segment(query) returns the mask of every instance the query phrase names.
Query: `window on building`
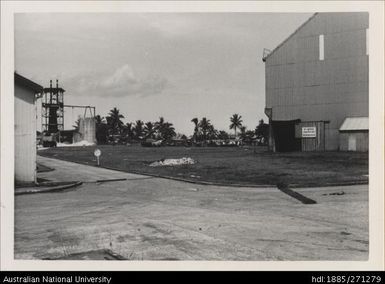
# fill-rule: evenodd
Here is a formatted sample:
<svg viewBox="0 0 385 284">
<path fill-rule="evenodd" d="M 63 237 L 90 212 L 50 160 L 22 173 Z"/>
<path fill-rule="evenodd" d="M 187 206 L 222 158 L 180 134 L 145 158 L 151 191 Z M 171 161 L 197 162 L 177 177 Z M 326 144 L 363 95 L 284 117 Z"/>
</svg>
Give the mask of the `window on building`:
<svg viewBox="0 0 385 284">
<path fill-rule="evenodd" d="M 319 60 L 324 60 L 324 35 L 322 34 L 320 35 L 319 36 Z"/>
</svg>

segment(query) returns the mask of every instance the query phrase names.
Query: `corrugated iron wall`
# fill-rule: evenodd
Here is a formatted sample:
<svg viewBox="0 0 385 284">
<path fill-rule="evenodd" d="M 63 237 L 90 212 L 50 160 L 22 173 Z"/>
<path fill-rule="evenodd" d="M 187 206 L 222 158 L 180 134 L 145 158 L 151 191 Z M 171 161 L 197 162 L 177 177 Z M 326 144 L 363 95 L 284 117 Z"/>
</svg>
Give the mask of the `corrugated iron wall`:
<svg viewBox="0 0 385 284">
<path fill-rule="evenodd" d="M 340 150 L 343 151 L 348 151 L 349 149 L 349 139 L 354 138 L 356 141 L 356 147 L 355 151 L 364 152 L 368 151 L 369 147 L 369 135 L 368 131 L 348 131 L 344 132 L 341 132 L 339 136 L 340 140 Z"/>
<path fill-rule="evenodd" d="M 266 108 L 272 108 L 273 120 L 291 120 L 300 119 L 304 121 L 331 121 L 326 130 L 326 150 L 337 150 L 339 145 L 338 130 L 344 119 L 351 116 L 369 116 L 368 75 L 368 57 L 366 53 L 366 30 L 368 26 L 368 13 L 320 13 L 301 28 L 266 60 Z M 324 60 L 319 60 L 319 37 L 322 33 L 324 37 Z"/>
<path fill-rule="evenodd" d="M 16 183 L 30 183 L 35 182 L 36 174 L 36 112 L 34 95 L 33 91 L 27 89 L 21 86 L 15 85 L 15 121 L 15 175 Z"/>
<path fill-rule="evenodd" d="M 296 125 L 296 130 L 295 128 L 296 134 L 296 138 L 301 138 L 301 147 L 302 151 L 324 151 L 325 149 L 325 123 L 323 122 L 301 122 Z M 316 129 L 316 137 L 312 138 L 303 138 L 302 135 L 302 128 L 304 127 L 315 127 Z"/>
</svg>

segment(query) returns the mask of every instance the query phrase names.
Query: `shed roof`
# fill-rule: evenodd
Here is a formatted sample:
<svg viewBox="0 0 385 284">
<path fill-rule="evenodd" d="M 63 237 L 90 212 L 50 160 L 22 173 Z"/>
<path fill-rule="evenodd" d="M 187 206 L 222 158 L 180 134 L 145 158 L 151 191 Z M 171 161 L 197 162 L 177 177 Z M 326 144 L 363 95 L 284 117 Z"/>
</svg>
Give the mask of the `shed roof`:
<svg viewBox="0 0 385 284">
<path fill-rule="evenodd" d="M 339 130 L 340 131 L 352 131 L 365 130 L 369 130 L 369 118 L 367 117 L 346 117 Z"/>
<path fill-rule="evenodd" d="M 36 93 L 38 93 L 42 92 L 43 88 L 42 86 L 26 78 L 15 72 L 14 75 L 14 80 L 15 84 L 18 84 L 23 86 L 32 90 Z"/>
</svg>

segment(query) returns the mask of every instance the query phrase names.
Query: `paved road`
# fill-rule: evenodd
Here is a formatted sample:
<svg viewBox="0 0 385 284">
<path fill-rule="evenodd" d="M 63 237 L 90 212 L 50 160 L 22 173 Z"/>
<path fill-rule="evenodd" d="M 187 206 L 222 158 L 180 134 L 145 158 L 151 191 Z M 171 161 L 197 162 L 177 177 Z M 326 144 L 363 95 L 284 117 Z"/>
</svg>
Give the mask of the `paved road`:
<svg viewBox="0 0 385 284">
<path fill-rule="evenodd" d="M 79 252 L 101 249 L 109 249 L 130 260 L 168 260 L 172 259 L 187 260 L 366 260 L 368 256 L 368 185 L 341 187 L 295 189 L 300 193 L 317 201 L 317 204 L 306 205 L 274 188 L 241 188 L 197 185 L 182 182 L 125 173 L 46 158 L 38 157 L 39 162 L 56 170 L 51 172 L 41 173 L 39 177 L 57 181 L 72 180 L 87 181 L 75 190 L 59 193 L 47 193 L 15 196 L 15 259 L 28 259 L 57 258 Z M 125 178 L 129 180 L 103 183 L 93 182 L 105 178 Z"/>
</svg>

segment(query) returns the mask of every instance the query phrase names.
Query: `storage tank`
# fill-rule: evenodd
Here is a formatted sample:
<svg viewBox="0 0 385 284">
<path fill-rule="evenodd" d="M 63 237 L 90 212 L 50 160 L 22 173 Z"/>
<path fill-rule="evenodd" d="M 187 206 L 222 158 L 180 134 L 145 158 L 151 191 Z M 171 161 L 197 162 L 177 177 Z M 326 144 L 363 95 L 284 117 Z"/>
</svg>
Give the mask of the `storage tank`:
<svg viewBox="0 0 385 284">
<path fill-rule="evenodd" d="M 95 118 L 89 117 L 91 118 L 82 118 L 80 119 L 79 128 L 79 132 L 81 135 L 81 139 L 84 140 L 85 140 L 91 143 L 96 143 L 96 123 Z"/>
</svg>

